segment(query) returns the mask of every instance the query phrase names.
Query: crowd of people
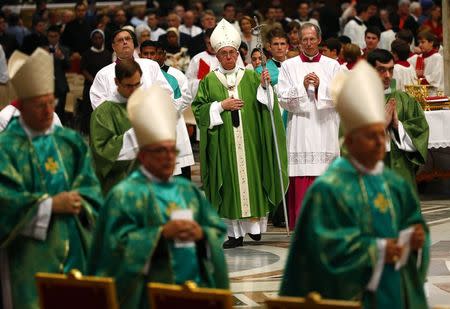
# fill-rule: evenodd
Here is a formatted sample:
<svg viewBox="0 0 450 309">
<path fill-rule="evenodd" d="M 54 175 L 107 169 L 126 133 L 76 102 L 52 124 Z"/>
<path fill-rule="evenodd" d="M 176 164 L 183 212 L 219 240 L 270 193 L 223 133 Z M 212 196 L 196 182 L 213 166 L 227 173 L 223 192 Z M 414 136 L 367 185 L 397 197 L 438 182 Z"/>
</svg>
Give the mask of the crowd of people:
<svg viewBox="0 0 450 309">
<path fill-rule="evenodd" d="M 365 308 L 428 308 L 423 287 L 429 261 L 429 231 L 421 213 L 415 180 L 417 169 L 426 162 L 429 127 L 420 103 L 404 91 L 407 84 L 430 85 L 438 97 L 444 86 L 441 7 L 429 1 L 415 2 L 404 0 L 383 7 L 376 1 L 345 2 L 335 10 L 325 6 L 325 1 L 299 1 L 295 14 L 288 17 L 280 1 L 273 0 L 265 9 L 255 8 L 250 0 L 241 5 L 226 2 L 220 15 L 212 12 L 199 0 L 189 7 L 178 4 L 167 12 L 161 7 L 108 7 L 104 11 L 79 1 L 72 10 L 50 11 L 45 1 L 37 1 L 29 30 L 17 14 L 5 8 L 0 16 L 0 165 L 0 241 L 1 308 L 39 308 L 34 282 L 35 272 L 65 273 L 75 268 L 92 275 L 114 277 L 122 308 L 149 308 L 144 286 L 149 281 L 182 284 L 189 279 L 204 287 L 230 288 L 223 249 L 242 247 L 247 234 L 253 241 L 260 241 L 270 219 L 275 226 L 287 226 L 294 234 L 279 295 L 304 296 L 314 290 L 329 298 L 360 300 Z M 64 110 L 68 90 L 67 71 L 84 75 L 84 90 L 73 117 Z M 198 188 L 190 181 L 194 155 L 191 144 L 199 142 L 202 188 Z M 184 116 L 191 109 L 198 130 L 188 130 Z M 282 208 L 284 196 L 287 200 L 287 211 Z"/>
</svg>

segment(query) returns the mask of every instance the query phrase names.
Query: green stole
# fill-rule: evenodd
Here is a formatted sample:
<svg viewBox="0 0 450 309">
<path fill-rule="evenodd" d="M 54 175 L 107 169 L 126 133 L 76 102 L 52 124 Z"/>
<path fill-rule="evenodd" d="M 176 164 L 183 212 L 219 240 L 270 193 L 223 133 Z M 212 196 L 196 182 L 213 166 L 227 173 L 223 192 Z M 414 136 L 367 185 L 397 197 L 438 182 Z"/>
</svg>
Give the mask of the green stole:
<svg viewBox="0 0 450 309">
<path fill-rule="evenodd" d="M 395 210 L 392 204 L 392 199 L 391 194 L 387 186 L 382 174 L 378 175 L 369 175 L 359 176 L 361 190 L 362 190 L 365 202 L 370 208 L 372 222 L 371 226 L 373 230 L 373 235 L 377 235 L 378 238 L 396 238 L 399 234 Z M 402 303 L 403 297 L 397 297 L 402 294 L 401 287 L 401 277 L 400 272 L 395 270 L 394 264 L 384 264 L 382 275 L 377 289 L 375 292 L 375 300 L 376 304 L 375 308 L 403 308 Z M 364 297 L 365 308 L 370 308 L 372 303 L 371 297 Z M 393 301 L 398 301 L 394 306 Z"/>
<path fill-rule="evenodd" d="M 176 284 L 183 284 L 189 280 L 196 282 L 199 286 L 201 283 L 200 272 L 197 255 L 196 247 L 175 247 L 174 241 L 168 241 L 169 245 L 168 246 L 171 258 L 172 256 L 171 263 Z M 163 220 L 163 224 L 166 224 L 170 219 L 171 211 L 178 209 L 187 209 L 189 208 L 179 188 L 175 182 L 170 181 L 168 182 L 152 182 L 154 190 L 160 212 Z"/>
<path fill-rule="evenodd" d="M 34 162 L 40 171 L 41 177 L 48 194 L 52 196 L 62 192 L 70 190 L 70 186 L 67 173 L 59 150 L 53 138 L 52 134 L 47 135 L 40 135 L 35 137 L 31 140 L 32 148 L 36 155 L 38 162 Z M 67 225 L 69 238 L 67 259 L 64 266 L 64 272 L 66 273 L 75 268 L 82 270 L 85 269 L 84 259 L 82 254 L 83 248 L 74 215 L 64 214 L 58 214 Z"/>
</svg>

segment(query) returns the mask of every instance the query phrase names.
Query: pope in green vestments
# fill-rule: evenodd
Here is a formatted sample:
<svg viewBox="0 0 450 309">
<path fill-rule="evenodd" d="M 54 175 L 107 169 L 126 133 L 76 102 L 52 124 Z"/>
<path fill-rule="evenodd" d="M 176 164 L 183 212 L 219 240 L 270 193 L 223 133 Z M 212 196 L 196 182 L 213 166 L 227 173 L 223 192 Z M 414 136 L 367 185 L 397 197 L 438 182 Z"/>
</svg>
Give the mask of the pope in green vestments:
<svg viewBox="0 0 450 309">
<path fill-rule="evenodd" d="M 421 213 L 419 200 L 412 186 L 404 179 L 384 166 L 382 159 L 385 153 L 385 115 L 382 85 L 375 70 L 362 60 L 349 75 L 332 86 L 332 91 L 335 95 L 336 109 L 340 115 L 345 134 L 345 142 L 350 158 L 337 158 L 321 177 L 317 178 L 306 194 L 292 241 L 279 295 L 294 296 L 304 296 L 313 291 L 319 292 L 323 298 L 353 300 L 360 300 L 364 308 L 428 308 L 424 291 L 424 285 L 429 262 L 429 232 Z M 364 106 L 359 98 L 365 93 Z"/>
<path fill-rule="evenodd" d="M 196 97 L 192 103 L 192 107 L 200 132 L 200 150 L 201 172 L 204 191 L 214 207 L 218 210 L 220 217 L 228 219 L 228 236 L 238 240 L 232 247 L 242 244 L 242 238 L 246 233 L 259 234 L 265 231 L 265 224 L 258 220 L 265 217 L 271 208 L 278 205 L 284 193 L 280 189 L 280 177 L 275 152 L 275 142 L 278 142 L 285 188 L 287 188 L 287 161 L 285 133 L 276 97 L 273 103 L 273 113 L 277 134 L 275 138 L 272 133 L 270 114 L 267 104 L 267 98 L 261 86 L 261 77 L 253 71 L 237 67 L 236 63 L 240 38 L 226 20 L 222 20 L 211 35 L 211 43 L 221 64 L 218 69 L 208 74 L 200 83 Z M 250 227 L 247 223 L 255 225 Z M 244 225 L 242 220 L 247 220 Z"/>
<path fill-rule="evenodd" d="M 141 80 L 142 72 L 139 65 L 133 60 L 124 60 L 115 66 L 115 72 L 116 76 L 115 80 L 117 87 L 116 91 L 111 96 L 111 100 L 104 102 L 93 111 L 90 122 L 90 143 L 94 159 L 96 173 L 102 185 L 103 194 L 106 194 L 112 187 L 131 173 L 133 169 L 134 161 L 138 148 L 134 132 L 129 121 L 126 108 L 128 98 L 141 84 Z"/>
<path fill-rule="evenodd" d="M 18 95 L 19 118 L 14 118 L 0 136 L 1 151 L 0 156 L 0 251 L 1 300 L 4 308 L 39 308 L 38 296 L 34 277 L 37 272 L 66 273 L 75 268 L 84 272 L 87 264 L 86 257 L 90 249 L 91 235 L 102 200 L 100 185 L 93 170 L 90 150 L 79 134 L 74 131 L 53 125 L 54 103 L 54 86 L 53 57 L 45 50 L 39 48 L 30 56 L 15 51 L 10 60 L 12 82 Z"/>
<path fill-rule="evenodd" d="M 121 308 L 148 308 L 146 284 L 150 282 L 181 284 L 189 280 L 196 282 L 199 286 L 215 288 L 229 288 L 228 275 L 223 251 L 221 247 L 226 229 L 222 221 L 201 192 L 194 184 L 184 178 L 172 177 L 177 151 L 175 142 L 177 113 L 168 94 L 158 86 L 153 86 L 146 90 L 139 89 L 129 98 L 128 111 L 140 147 L 138 158 L 142 166 L 110 191 L 101 212 L 95 235 L 89 266 L 89 273 L 99 276 L 112 276 L 115 280 Z"/>
</svg>

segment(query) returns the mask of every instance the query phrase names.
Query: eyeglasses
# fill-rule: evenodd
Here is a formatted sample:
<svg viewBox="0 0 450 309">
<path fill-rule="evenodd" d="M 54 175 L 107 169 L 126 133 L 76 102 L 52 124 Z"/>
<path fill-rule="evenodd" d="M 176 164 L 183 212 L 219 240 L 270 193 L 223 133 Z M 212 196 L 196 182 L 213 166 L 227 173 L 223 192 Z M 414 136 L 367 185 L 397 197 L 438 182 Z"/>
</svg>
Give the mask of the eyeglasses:
<svg viewBox="0 0 450 309">
<path fill-rule="evenodd" d="M 116 44 L 121 43 L 126 43 L 124 42 L 128 43 L 132 42 L 132 40 L 131 36 L 127 36 L 127 37 L 118 38 L 114 41 Z"/>
<path fill-rule="evenodd" d="M 134 84 L 124 84 L 120 83 L 122 87 L 126 88 L 131 90 L 132 89 L 138 88 L 142 86 L 144 84 L 141 82 Z"/>
<path fill-rule="evenodd" d="M 177 156 L 179 156 L 178 155 L 180 151 L 175 147 L 168 148 L 164 147 L 156 147 L 158 148 L 148 149 L 142 149 L 142 151 L 146 152 L 151 153 L 158 157 L 165 157 L 169 155 L 170 154 Z"/>
<path fill-rule="evenodd" d="M 237 51 L 222 51 L 217 54 L 221 57 L 232 57 L 237 56 Z"/>
</svg>

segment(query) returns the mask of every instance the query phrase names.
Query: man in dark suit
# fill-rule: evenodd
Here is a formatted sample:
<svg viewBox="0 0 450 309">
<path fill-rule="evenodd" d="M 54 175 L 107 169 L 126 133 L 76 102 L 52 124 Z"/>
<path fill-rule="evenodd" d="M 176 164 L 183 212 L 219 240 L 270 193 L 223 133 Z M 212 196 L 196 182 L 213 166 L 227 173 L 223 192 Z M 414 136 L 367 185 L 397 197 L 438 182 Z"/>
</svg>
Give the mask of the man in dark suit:
<svg viewBox="0 0 450 309">
<path fill-rule="evenodd" d="M 31 55 L 37 47 L 44 47 L 48 45 L 48 42 L 45 33 L 45 22 L 43 19 L 35 18 L 32 22 L 32 31 L 29 35 L 25 36 L 21 49 L 25 54 Z"/>
<path fill-rule="evenodd" d="M 64 126 L 66 121 L 65 112 L 65 106 L 66 96 L 69 89 L 68 83 L 65 74 L 66 70 L 70 68 L 70 53 L 68 48 L 60 44 L 60 36 L 59 27 L 55 26 L 51 26 L 47 31 L 48 47 L 49 52 L 53 55 L 54 63 L 55 87 L 54 93 L 56 98 L 58 99 L 58 103 L 55 110 Z"/>
<path fill-rule="evenodd" d="M 178 44 L 180 47 L 184 47 L 189 48 L 189 44 L 191 39 L 192 38 L 188 35 L 179 31 L 178 30 L 181 23 L 181 19 L 177 14 L 173 13 L 169 13 L 167 17 L 167 19 L 168 29 L 173 28 L 175 28 L 178 32 Z M 170 47 L 169 46 L 167 39 L 167 33 L 160 35 L 158 40 L 164 48 Z"/>
<path fill-rule="evenodd" d="M 207 29 L 211 29 L 215 28 L 216 24 L 216 18 L 214 12 L 210 10 L 205 10 L 201 18 L 201 25 L 203 29 L 203 32 L 191 38 L 190 43 L 188 47 L 188 52 L 191 58 L 195 56 L 197 54 L 206 50 L 206 47 L 204 39 L 204 34 Z"/>
<path fill-rule="evenodd" d="M 72 52 L 77 53 L 80 55 L 85 51 L 90 48 L 90 34 L 93 29 L 92 25 L 88 22 L 86 18 L 87 8 L 84 2 L 78 2 L 75 6 L 75 19 L 67 24 L 62 35 L 61 39 L 62 43 L 70 48 Z"/>
<path fill-rule="evenodd" d="M 2 45 L 4 51 L 6 56 L 7 60 L 14 50 L 18 48 L 18 43 L 15 37 L 6 33 L 7 25 L 5 17 L 0 13 L 0 45 Z"/>
</svg>

